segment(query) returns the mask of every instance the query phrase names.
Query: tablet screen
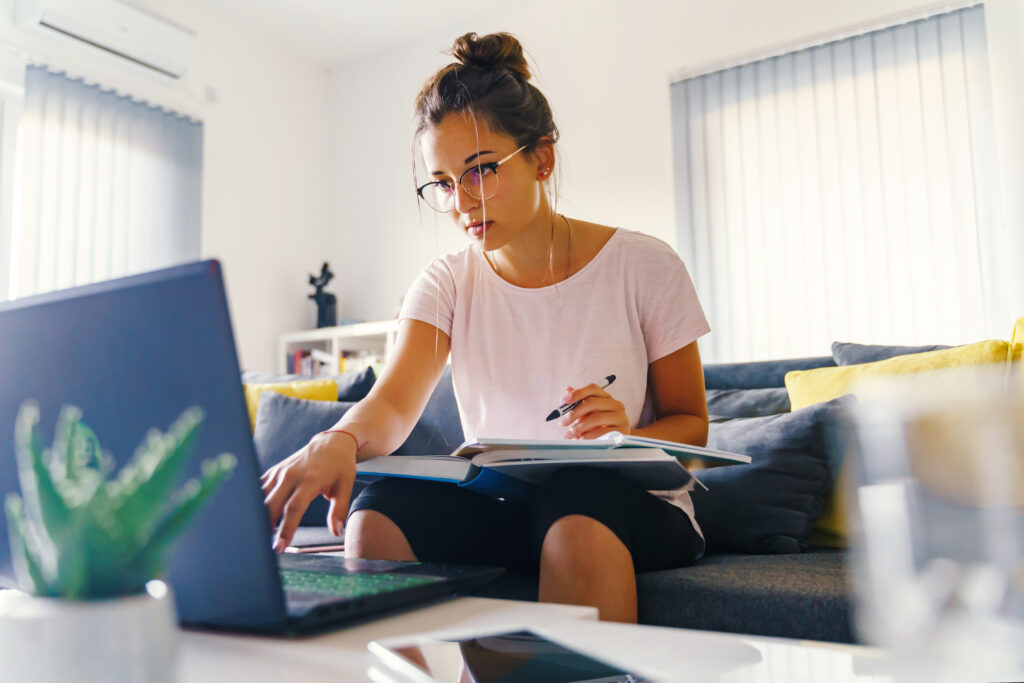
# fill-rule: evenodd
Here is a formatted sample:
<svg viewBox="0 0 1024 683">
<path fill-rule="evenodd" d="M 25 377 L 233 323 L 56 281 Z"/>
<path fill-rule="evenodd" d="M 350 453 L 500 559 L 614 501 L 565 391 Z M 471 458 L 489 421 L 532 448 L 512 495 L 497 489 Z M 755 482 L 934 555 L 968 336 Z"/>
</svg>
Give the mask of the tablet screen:
<svg viewBox="0 0 1024 683">
<path fill-rule="evenodd" d="M 529 631 L 512 632 L 457 640 L 437 640 L 424 638 L 407 646 L 387 648 L 391 652 L 433 679 L 442 683 L 581 683 L 638 683 L 647 679 L 565 647 Z"/>
</svg>

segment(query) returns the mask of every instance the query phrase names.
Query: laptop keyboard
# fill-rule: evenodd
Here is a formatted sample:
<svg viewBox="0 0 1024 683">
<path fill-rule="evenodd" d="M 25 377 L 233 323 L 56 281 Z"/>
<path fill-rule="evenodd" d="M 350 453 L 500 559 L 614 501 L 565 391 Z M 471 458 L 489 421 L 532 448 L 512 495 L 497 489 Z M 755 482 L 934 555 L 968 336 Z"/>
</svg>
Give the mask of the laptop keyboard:
<svg viewBox="0 0 1024 683">
<path fill-rule="evenodd" d="M 341 598 L 353 598 L 399 590 L 436 582 L 444 579 L 434 576 L 410 575 L 379 573 L 361 573 L 338 575 L 299 570 L 280 569 L 284 589 L 289 592 L 295 592 Z"/>
</svg>

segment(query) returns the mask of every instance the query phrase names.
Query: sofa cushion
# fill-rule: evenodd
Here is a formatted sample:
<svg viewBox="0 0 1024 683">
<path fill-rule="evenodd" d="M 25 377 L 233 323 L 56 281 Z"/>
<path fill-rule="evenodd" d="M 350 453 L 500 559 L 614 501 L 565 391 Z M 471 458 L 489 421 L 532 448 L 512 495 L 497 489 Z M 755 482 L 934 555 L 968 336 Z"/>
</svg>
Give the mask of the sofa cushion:
<svg viewBox="0 0 1024 683">
<path fill-rule="evenodd" d="M 846 557 L 844 551 L 816 551 L 792 555 L 759 556 L 745 555 L 709 555 L 692 567 L 645 573 L 638 576 L 638 615 L 641 623 L 647 624 L 792 638 L 820 640 L 850 643 L 855 641 L 852 625 L 852 609 Z"/>
<path fill-rule="evenodd" d="M 697 519 L 705 536 L 708 552 L 736 552 L 769 554 L 796 553 L 807 546 L 808 535 L 841 464 L 844 450 L 839 418 L 847 399 L 841 399 L 789 413 L 765 417 L 731 419 L 712 423 L 709 430 L 708 447 L 748 454 L 752 459 L 751 464 L 717 467 L 701 471 L 697 475 L 709 490 L 697 489 L 691 493 Z"/>
<path fill-rule="evenodd" d="M 1010 360 L 1014 362 L 1024 362 L 1024 316 L 1016 321 L 1010 339 Z"/>
<path fill-rule="evenodd" d="M 754 389 L 784 386 L 784 378 L 787 372 L 794 370 L 803 370 L 822 367 L 830 367 L 836 365 L 831 356 L 806 358 L 718 364 L 707 364 L 703 366 L 706 389 Z"/>
<path fill-rule="evenodd" d="M 642 573 L 637 576 L 638 617 L 641 624 L 848 643 L 854 643 L 848 562 L 844 551 L 813 549 L 805 553 L 786 555 L 707 555 L 691 567 Z M 496 580 L 470 590 L 471 595 L 504 599 L 537 600 L 537 574 L 506 573 Z"/>
<path fill-rule="evenodd" d="M 315 378 L 316 379 L 328 379 L 336 382 L 338 389 L 337 400 L 354 402 L 362 399 L 369 393 L 376 381 L 376 376 L 372 368 L 368 367 L 361 370 Z M 312 379 L 308 376 L 296 374 L 275 374 L 246 371 L 242 373 L 242 382 L 248 384 L 271 384 Z"/>
<path fill-rule="evenodd" d="M 883 345 L 868 345 L 835 341 L 832 345 L 832 356 L 837 366 L 854 365 L 879 361 L 903 355 L 908 355 L 952 348 L 946 345 L 907 346 Z"/>
<path fill-rule="evenodd" d="M 301 448 L 316 434 L 332 427 L 355 403 L 349 402 L 306 400 L 273 392 L 265 392 L 260 398 L 254 434 L 254 446 L 261 472 L 265 471 Z M 318 496 L 304 513 L 301 525 L 324 525 L 329 505 L 324 497 Z"/>
<path fill-rule="evenodd" d="M 898 356 L 885 360 L 857 365 L 796 371 L 785 374 L 785 381 L 793 410 L 848 394 L 856 382 L 870 377 L 908 374 L 936 369 L 966 367 L 992 363 L 1005 363 L 1008 357 L 1009 343 L 1001 340 L 989 340 L 952 348 L 910 355 Z"/>
<path fill-rule="evenodd" d="M 463 442 L 464 436 L 453 388 L 450 364 L 444 370 L 421 416 L 407 439 L 395 452 L 396 455 L 434 455 L 451 453 Z"/>
<path fill-rule="evenodd" d="M 709 415 L 728 417 L 757 417 L 789 412 L 790 408 L 789 395 L 784 387 L 772 387 L 756 389 L 706 389 L 706 396 Z"/>
<path fill-rule="evenodd" d="M 787 374 L 785 380 L 792 406 L 796 410 L 849 393 L 859 381 L 873 377 L 909 374 L 941 369 L 969 368 L 990 363 L 1006 363 L 1011 346 L 1005 341 L 989 340 L 952 348 L 910 355 L 898 356 L 873 363 L 793 372 Z M 839 477 L 825 504 L 811 537 L 812 544 L 830 547 L 845 547 L 847 543 L 845 513 L 847 506 L 843 498 L 848 485 L 849 476 L 845 471 Z"/>
</svg>

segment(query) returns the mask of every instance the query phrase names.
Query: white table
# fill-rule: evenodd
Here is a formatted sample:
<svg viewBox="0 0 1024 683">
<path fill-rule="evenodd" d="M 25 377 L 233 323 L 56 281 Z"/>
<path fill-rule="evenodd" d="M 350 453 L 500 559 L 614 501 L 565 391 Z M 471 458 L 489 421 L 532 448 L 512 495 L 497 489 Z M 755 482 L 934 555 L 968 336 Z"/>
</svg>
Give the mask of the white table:
<svg viewBox="0 0 1024 683">
<path fill-rule="evenodd" d="M 658 679 L 688 681 L 816 683 L 854 681 L 861 683 L 889 680 L 871 675 L 885 661 L 879 652 L 868 648 L 670 628 L 599 623 L 594 608 L 479 598 L 459 598 L 320 635 L 289 639 L 186 631 L 182 632 L 181 682 L 238 680 L 247 683 L 323 683 L 327 681 L 366 681 L 366 671 L 375 661 L 365 648 L 369 641 L 392 636 L 446 629 L 536 626 L 557 634 L 561 642 L 627 667 L 642 666 L 661 675 Z"/>
<path fill-rule="evenodd" d="M 555 635 L 561 643 L 660 681 L 740 683 L 889 683 L 895 668 L 881 649 L 832 643 L 751 636 L 695 630 L 598 622 L 594 608 L 477 598 L 458 598 L 314 637 L 292 639 L 215 634 L 189 631 L 182 632 L 181 681 L 241 681 L 245 683 L 314 683 L 369 680 L 366 672 L 375 661 L 365 648 L 371 640 L 423 632 L 471 628 L 485 630 L 535 626 Z M 1011 675 L 998 680 L 1021 680 Z M 962 675 L 949 680 L 966 680 Z"/>
<path fill-rule="evenodd" d="M 215 681 L 239 681 L 243 683 L 327 683 L 368 680 L 366 671 L 374 660 L 365 648 L 371 640 L 392 636 L 455 627 L 488 628 L 505 624 L 527 624 L 548 627 L 583 621 L 597 622 L 596 608 L 480 598 L 456 598 L 321 635 L 302 638 L 287 638 L 234 635 L 183 630 L 181 641 L 180 680 L 184 683 Z"/>
</svg>

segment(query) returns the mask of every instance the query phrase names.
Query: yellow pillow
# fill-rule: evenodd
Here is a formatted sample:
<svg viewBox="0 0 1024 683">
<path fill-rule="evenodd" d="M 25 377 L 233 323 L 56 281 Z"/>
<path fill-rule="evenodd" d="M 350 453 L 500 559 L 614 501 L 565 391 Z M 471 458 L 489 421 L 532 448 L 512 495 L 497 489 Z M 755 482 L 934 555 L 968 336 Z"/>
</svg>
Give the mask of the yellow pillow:
<svg viewBox="0 0 1024 683">
<path fill-rule="evenodd" d="M 909 374 L 944 368 L 966 367 L 992 363 L 1005 363 L 1012 347 L 1006 341 L 992 340 L 953 348 L 895 357 L 881 361 L 856 365 L 823 368 L 788 372 L 784 378 L 793 411 L 845 395 L 856 382 L 869 377 Z M 831 493 L 826 499 L 822 511 L 809 537 L 811 545 L 831 547 L 846 547 L 845 496 L 848 478 L 848 464 L 844 464 Z"/>
<path fill-rule="evenodd" d="M 869 377 L 908 374 L 937 369 L 972 366 L 1006 361 L 1010 346 L 1005 340 L 990 340 L 952 348 L 894 357 L 881 361 L 856 365 L 811 369 L 786 373 L 785 382 L 793 411 L 850 393 L 850 388 L 858 381 Z"/>
<path fill-rule="evenodd" d="M 338 387 L 335 380 L 327 379 L 318 379 L 314 380 L 298 380 L 289 382 L 275 383 L 245 384 L 244 387 L 248 411 L 252 427 L 255 428 L 255 422 L 260 395 L 265 391 L 271 391 L 293 397 L 313 400 L 336 401 L 338 396 Z"/>
<path fill-rule="evenodd" d="M 1010 361 L 1020 362 L 1024 361 L 1024 316 L 1016 321 L 1015 325 L 1010 338 L 1010 342 L 1009 357 Z"/>
</svg>

